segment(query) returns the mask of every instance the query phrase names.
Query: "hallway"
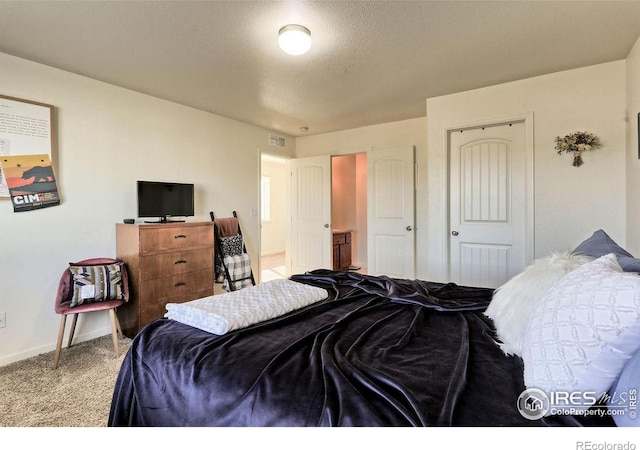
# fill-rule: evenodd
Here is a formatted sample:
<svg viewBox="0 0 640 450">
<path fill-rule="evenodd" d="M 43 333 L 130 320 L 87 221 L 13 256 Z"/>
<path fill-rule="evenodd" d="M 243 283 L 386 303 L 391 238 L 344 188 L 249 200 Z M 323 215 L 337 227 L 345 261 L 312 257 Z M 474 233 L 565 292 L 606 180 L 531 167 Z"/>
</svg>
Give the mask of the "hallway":
<svg viewBox="0 0 640 450">
<path fill-rule="evenodd" d="M 261 256 L 261 282 L 282 278 L 286 278 L 285 252 L 269 255 Z"/>
</svg>

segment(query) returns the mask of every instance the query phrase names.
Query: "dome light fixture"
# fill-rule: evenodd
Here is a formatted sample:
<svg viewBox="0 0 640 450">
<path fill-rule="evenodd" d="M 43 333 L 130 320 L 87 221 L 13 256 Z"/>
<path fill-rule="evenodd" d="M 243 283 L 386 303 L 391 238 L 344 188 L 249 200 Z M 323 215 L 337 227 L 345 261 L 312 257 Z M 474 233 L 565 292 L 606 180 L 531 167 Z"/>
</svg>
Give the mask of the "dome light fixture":
<svg viewBox="0 0 640 450">
<path fill-rule="evenodd" d="M 282 27 L 278 33 L 278 45 L 285 53 L 296 56 L 306 53 L 311 48 L 311 33 L 306 27 L 295 24 L 290 24 Z"/>
</svg>

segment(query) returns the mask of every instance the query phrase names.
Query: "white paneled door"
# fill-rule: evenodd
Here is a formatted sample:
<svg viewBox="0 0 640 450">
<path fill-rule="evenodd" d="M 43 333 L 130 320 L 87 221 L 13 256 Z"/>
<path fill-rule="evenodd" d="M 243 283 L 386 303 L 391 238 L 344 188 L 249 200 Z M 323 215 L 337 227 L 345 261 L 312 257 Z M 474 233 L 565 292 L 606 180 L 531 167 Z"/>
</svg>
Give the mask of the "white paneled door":
<svg viewBox="0 0 640 450">
<path fill-rule="evenodd" d="M 331 157 L 327 156 L 291 159 L 292 182 L 291 187 L 291 250 L 292 256 L 291 261 L 292 273 L 295 274 L 321 268 L 332 269 L 331 197 Z"/>
<path fill-rule="evenodd" d="M 451 281 L 463 285 L 496 288 L 524 269 L 527 263 L 526 247 L 527 237 L 527 206 L 525 134 L 525 122 L 507 124 L 450 132 L 450 237 L 450 271 Z"/>
<path fill-rule="evenodd" d="M 367 156 L 368 204 L 368 237 L 367 241 L 368 263 L 368 274 L 373 275 L 386 275 L 392 277 L 413 279 L 415 275 L 415 188 L 414 147 L 408 146 L 399 148 L 371 150 Z"/>
</svg>

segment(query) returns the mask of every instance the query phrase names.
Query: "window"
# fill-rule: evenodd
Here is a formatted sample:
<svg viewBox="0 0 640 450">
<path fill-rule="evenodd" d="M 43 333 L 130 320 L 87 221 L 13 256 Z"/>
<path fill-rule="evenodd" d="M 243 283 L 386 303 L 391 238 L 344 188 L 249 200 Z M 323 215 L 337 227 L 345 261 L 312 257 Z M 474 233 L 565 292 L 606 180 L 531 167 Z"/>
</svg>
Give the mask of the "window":
<svg viewBox="0 0 640 450">
<path fill-rule="evenodd" d="M 270 177 L 266 176 L 261 176 L 261 221 L 263 222 L 270 221 Z"/>
</svg>

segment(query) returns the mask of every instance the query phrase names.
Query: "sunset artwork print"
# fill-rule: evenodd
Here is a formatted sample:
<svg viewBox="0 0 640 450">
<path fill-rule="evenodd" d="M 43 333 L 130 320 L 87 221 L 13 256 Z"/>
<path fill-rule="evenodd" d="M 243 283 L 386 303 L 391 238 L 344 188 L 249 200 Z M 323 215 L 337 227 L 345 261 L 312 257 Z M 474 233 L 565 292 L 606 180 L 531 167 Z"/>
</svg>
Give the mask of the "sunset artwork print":
<svg viewBox="0 0 640 450">
<path fill-rule="evenodd" d="M 60 205 L 60 200 L 53 170 L 49 155 L 45 154 L 35 155 L 27 155 L 5 156 L 0 157 L 0 161 L 13 206 L 14 212 L 28 211 L 53 206 Z"/>
</svg>

